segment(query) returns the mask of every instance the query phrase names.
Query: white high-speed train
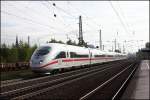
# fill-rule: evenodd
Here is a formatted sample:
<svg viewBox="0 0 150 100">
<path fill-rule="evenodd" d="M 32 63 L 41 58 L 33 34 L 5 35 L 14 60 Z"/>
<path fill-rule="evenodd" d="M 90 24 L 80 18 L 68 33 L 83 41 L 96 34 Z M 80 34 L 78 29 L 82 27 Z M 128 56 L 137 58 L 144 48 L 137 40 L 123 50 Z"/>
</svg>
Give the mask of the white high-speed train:
<svg viewBox="0 0 150 100">
<path fill-rule="evenodd" d="M 44 73 L 50 72 L 56 70 L 60 70 L 71 67 L 83 66 L 88 65 L 105 62 L 117 60 L 124 59 L 126 59 L 126 55 L 124 54 L 117 53 L 113 52 L 107 52 L 101 51 L 97 49 L 89 48 L 82 47 L 69 45 L 56 43 L 48 43 L 50 44 L 46 44 L 42 46 L 41 46 L 35 50 L 31 58 L 30 62 L 30 66 L 33 72 L 46 72 Z"/>
</svg>

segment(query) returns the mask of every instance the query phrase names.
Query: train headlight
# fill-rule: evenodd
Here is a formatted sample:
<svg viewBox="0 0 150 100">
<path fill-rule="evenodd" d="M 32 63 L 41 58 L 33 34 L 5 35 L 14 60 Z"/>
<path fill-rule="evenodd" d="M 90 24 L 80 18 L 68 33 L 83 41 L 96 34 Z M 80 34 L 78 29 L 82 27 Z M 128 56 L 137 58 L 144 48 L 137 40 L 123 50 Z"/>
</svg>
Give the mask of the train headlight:
<svg viewBox="0 0 150 100">
<path fill-rule="evenodd" d="M 39 64 L 40 62 L 40 64 L 43 63 L 43 60 L 40 60 Z"/>
</svg>

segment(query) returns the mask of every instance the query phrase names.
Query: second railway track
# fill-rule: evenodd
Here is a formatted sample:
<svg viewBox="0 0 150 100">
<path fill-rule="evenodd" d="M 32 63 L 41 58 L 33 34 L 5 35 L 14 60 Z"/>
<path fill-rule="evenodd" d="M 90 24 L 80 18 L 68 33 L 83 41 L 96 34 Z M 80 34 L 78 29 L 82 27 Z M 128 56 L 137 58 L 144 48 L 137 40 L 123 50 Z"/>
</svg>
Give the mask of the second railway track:
<svg viewBox="0 0 150 100">
<path fill-rule="evenodd" d="M 129 66 L 132 62 L 133 61 L 129 61 L 125 60 L 127 61 L 114 62 L 110 64 L 106 64 L 98 66 L 73 71 L 61 74 L 39 78 L 29 80 L 21 81 L 23 82 L 18 82 L 11 84 L 2 86 L 1 89 L 2 93 L 1 94 L 1 98 L 12 99 L 29 99 L 33 98 L 40 99 L 44 98 L 51 99 L 78 99 L 84 95 L 82 94 L 88 93 L 88 91 L 93 89 L 94 88 L 93 85 L 92 84 L 96 84 L 94 86 L 96 86 L 102 82 L 106 81 L 110 76 L 113 76 L 122 70 L 127 66 Z M 97 78 L 97 77 L 101 78 L 99 81 Z M 71 93 L 74 91 L 76 93 Z"/>
</svg>

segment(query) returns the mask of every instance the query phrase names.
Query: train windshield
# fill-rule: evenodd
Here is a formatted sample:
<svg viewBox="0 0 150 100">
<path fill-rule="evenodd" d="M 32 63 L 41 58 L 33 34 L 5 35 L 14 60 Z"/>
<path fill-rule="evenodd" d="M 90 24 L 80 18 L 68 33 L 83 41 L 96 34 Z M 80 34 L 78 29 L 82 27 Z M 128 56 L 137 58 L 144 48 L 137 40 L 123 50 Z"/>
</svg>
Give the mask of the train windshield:
<svg viewBox="0 0 150 100">
<path fill-rule="evenodd" d="M 48 54 L 51 50 L 51 47 L 45 46 L 46 47 L 42 47 L 36 51 L 36 55 L 42 55 L 40 56 Z"/>
</svg>

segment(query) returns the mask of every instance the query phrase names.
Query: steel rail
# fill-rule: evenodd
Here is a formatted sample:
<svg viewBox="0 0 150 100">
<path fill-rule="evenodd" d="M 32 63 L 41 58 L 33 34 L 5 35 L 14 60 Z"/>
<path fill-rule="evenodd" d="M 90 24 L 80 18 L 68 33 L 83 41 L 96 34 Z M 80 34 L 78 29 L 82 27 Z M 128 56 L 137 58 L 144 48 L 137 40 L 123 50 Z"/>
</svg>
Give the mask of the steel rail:
<svg viewBox="0 0 150 100">
<path fill-rule="evenodd" d="M 87 68 L 87 67 L 83 69 L 73 71 L 64 73 L 58 74 L 53 76 L 53 77 L 56 76 L 56 77 L 60 75 L 61 76 L 64 78 L 55 79 L 57 80 L 48 81 L 48 80 L 43 83 L 36 84 L 29 86 L 25 87 L 10 91 L 1 93 L 3 96 L 10 96 L 11 94 L 12 98 L 12 99 L 19 98 L 15 95 L 19 95 L 16 93 L 20 92 L 20 93 L 25 91 L 30 91 L 29 95 L 32 94 L 34 94 L 32 90 L 37 89 L 35 88 L 39 88 L 38 91 L 46 90 L 45 89 L 45 88 L 43 90 L 43 87 L 45 87 L 45 86 L 52 89 L 52 87 L 57 87 L 57 85 L 59 86 L 58 82 L 59 83 L 62 84 L 69 80 L 70 81 L 75 80 L 81 77 L 86 76 L 86 74 L 93 73 L 94 71 L 96 72 L 100 70 L 104 70 L 103 69 L 105 70 L 105 66 L 107 70 L 107 68 L 110 69 L 109 66 L 114 66 L 110 68 L 116 67 L 114 65 L 118 64 L 117 65 L 119 66 L 123 64 L 123 63 L 125 64 L 128 62 L 126 61 L 120 61 L 122 62 L 117 62 L 109 64 L 103 65 L 101 66 L 103 67 L 97 66 L 91 67 Z M 28 95 L 28 92 L 27 93 L 27 94 L 20 95 L 19 97 L 21 97 L 27 95 Z M 68 76 L 68 74 L 75 74 L 77 75 L 74 75 Z M 66 77 L 62 76 L 65 75 L 68 77 Z M 106 65 L 110 65 L 107 67 L 106 66 Z M 80 73 L 82 72 L 84 72 L 84 73 Z M 96 68 L 98 69 L 93 69 Z M 88 71 L 86 72 L 83 71 Z M 65 73 L 69 73 L 67 74 Z M 89 77 L 88 75 L 87 77 Z M 81 74 L 78 74 L 79 73 Z"/>
<path fill-rule="evenodd" d="M 87 77 L 92 76 L 98 73 L 105 71 L 106 69 L 93 73 L 89 74 L 85 76 L 85 75 L 81 77 L 76 78 L 65 82 L 63 82 L 59 84 L 55 85 L 51 87 L 45 88 L 38 91 L 27 94 L 17 97 L 16 97 L 11 100 L 25 99 L 30 99 L 28 98 L 33 97 L 39 95 L 52 89 L 54 89 L 62 86 L 76 81 L 79 80 L 80 80 Z M 109 69 L 111 68 L 106 68 Z"/>
<path fill-rule="evenodd" d="M 79 100 L 84 100 L 88 98 L 101 88 L 107 84 L 120 75 L 129 68 L 134 64 L 129 65 L 127 68 L 124 69 L 120 72 L 106 81 L 93 90 L 88 93 L 80 98 Z"/>
<path fill-rule="evenodd" d="M 7 84 L 10 84 L 11 82 L 11 84 L 15 82 L 22 81 L 24 79 L 18 78 L 20 79 L 15 79 L 9 80 L 1 81 L 1 85 L 3 86 Z"/>
<path fill-rule="evenodd" d="M 40 77 L 33 79 L 25 80 L 10 84 L 1 86 L 1 90 L 2 92 L 6 92 L 7 90 L 11 91 L 10 90 L 14 89 L 14 86 L 17 85 L 17 88 L 26 87 L 24 86 L 23 85 L 23 84 L 27 85 L 28 83 L 32 84 L 36 83 L 35 84 L 40 82 L 44 82 L 44 80 L 47 81 L 51 79 L 51 78 L 60 77 L 64 77 L 66 75 L 67 76 L 74 73 L 80 73 L 78 72 L 89 70 L 94 69 L 100 66 L 93 66 L 95 67 L 90 67 L 82 69 L 71 71 L 63 73 L 50 76 Z M 102 65 L 103 68 L 105 66 L 108 65 L 110 64 L 104 64 L 106 65 Z M 117 63 L 117 62 L 113 63 L 110 63 L 113 65 Z M 22 87 L 21 85 L 22 83 Z"/>
<path fill-rule="evenodd" d="M 28 99 L 32 97 L 34 97 L 38 95 L 40 95 L 52 89 L 54 89 L 62 86 L 76 81 L 78 80 L 82 80 L 81 79 L 89 77 L 104 71 L 108 69 L 110 69 L 114 67 L 115 66 L 111 67 L 101 70 L 94 72 L 96 73 L 91 73 L 77 78 L 67 81 L 61 83 L 47 88 L 42 89 L 38 91 L 27 94 L 17 97 L 13 98 L 13 100 L 20 99 Z"/>
<path fill-rule="evenodd" d="M 129 80 L 136 70 L 138 66 L 136 66 L 132 71 L 129 76 L 128 76 L 124 82 L 115 94 L 112 98 L 112 100 L 115 100 L 123 88 Z"/>
<path fill-rule="evenodd" d="M 68 76 L 54 80 L 45 82 L 44 83 L 40 83 L 29 86 L 22 88 L 21 88 L 14 90 L 6 92 L 1 93 L 1 95 L 6 96 L 11 96 L 9 95 L 13 96 L 16 96 L 17 93 L 23 93 L 24 91 L 33 90 L 35 91 L 37 88 L 41 88 L 45 86 L 48 86 L 46 87 L 50 86 L 55 85 L 59 83 L 64 82 L 70 79 L 74 79 L 80 77 L 81 77 L 87 74 L 99 71 L 99 70 L 103 70 L 112 68 L 111 66 L 110 68 L 111 64 L 110 66 L 101 68 L 99 68 L 91 70 L 88 70 L 85 72 L 77 74 L 79 73 L 76 74 L 75 72 L 75 75 Z"/>
<path fill-rule="evenodd" d="M 86 78 L 99 73 L 105 71 L 106 69 L 102 70 L 101 70 L 97 72 L 88 74 L 89 75 L 85 75 L 81 77 L 80 77 L 67 81 L 61 83 L 53 86 L 42 89 L 38 91 L 34 92 L 28 94 L 22 95 L 18 97 L 12 98 L 15 99 L 28 99 L 32 97 L 37 97 L 35 96 L 41 95 L 46 92 L 52 89 L 54 89 L 62 86 L 76 81 L 79 80 L 84 79 L 82 78 Z M 112 68 L 115 66 L 110 67 Z M 110 69 L 109 67 L 108 69 Z"/>
</svg>

